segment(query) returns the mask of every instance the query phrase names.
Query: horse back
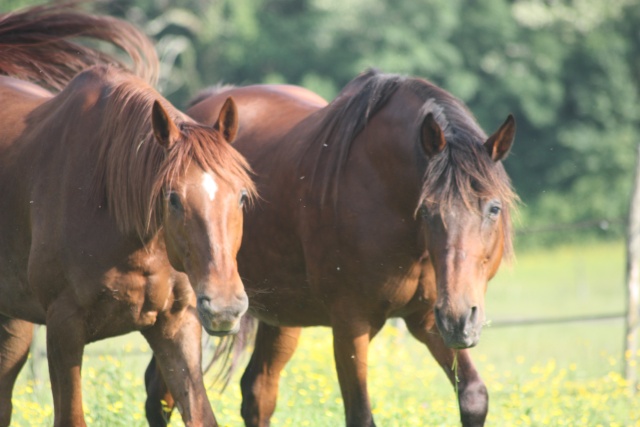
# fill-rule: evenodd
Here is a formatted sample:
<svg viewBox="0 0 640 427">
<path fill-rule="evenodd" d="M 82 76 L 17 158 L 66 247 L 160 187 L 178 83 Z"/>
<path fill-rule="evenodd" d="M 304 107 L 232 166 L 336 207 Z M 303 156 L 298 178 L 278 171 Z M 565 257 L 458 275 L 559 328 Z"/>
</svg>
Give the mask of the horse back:
<svg viewBox="0 0 640 427">
<path fill-rule="evenodd" d="M 253 85 L 244 87 L 226 87 L 209 89 L 203 96 L 196 98 L 200 100 L 191 107 L 186 113 L 199 122 L 207 124 L 214 124 L 219 114 L 220 109 L 227 98 L 232 97 L 238 109 L 241 118 L 238 138 L 238 142 L 251 139 L 263 141 L 265 136 L 274 135 L 281 136 L 302 120 L 327 104 L 323 98 L 304 88 L 290 85 Z M 263 136 L 260 138 L 250 138 L 258 133 Z"/>
<path fill-rule="evenodd" d="M 238 133 L 233 145 L 249 162 L 254 172 L 261 198 L 270 198 L 272 189 L 277 188 L 287 188 L 292 192 L 291 174 L 296 174 L 297 160 L 310 142 L 307 130 L 314 127 L 315 117 L 327 103 L 319 96 L 301 87 L 289 85 L 254 85 L 243 87 L 229 87 L 211 91 L 188 110 L 187 114 L 199 122 L 211 125 L 215 124 L 220 109 L 227 98 L 232 97 L 238 109 L 240 120 Z M 306 184 L 303 177 L 299 184 Z"/>
</svg>

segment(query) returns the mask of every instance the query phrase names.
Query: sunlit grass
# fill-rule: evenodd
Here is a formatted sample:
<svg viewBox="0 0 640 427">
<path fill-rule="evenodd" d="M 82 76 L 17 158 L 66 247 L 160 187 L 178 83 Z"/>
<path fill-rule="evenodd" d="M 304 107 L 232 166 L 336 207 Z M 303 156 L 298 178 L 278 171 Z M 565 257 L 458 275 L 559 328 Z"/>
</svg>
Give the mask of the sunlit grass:
<svg viewBox="0 0 640 427">
<path fill-rule="evenodd" d="M 594 377 L 582 369 L 579 361 L 562 364 L 555 359 L 534 360 L 525 354 L 516 355 L 508 366 L 495 365 L 485 353 L 475 351 L 475 359 L 489 390 L 492 405 L 487 425 L 540 426 L 640 426 L 640 396 L 632 397 L 625 382 L 619 373 L 621 361 L 612 355 L 601 355 L 601 362 L 609 370 L 606 374 Z M 457 405 L 452 387 L 424 347 L 414 341 L 400 328 L 389 325 L 373 343 L 370 354 L 370 390 L 374 415 L 380 426 L 459 426 Z M 330 331 L 326 329 L 305 330 L 299 350 L 283 375 L 279 402 L 273 424 L 279 426 L 334 426 L 343 424 L 342 401 L 333 368 Z M 124 353 L 119 357 L 86 356 L 83 377 L 85 412 L 88 423 L 93 426 L 144 426 L 144 412 L 143 357 L 138 361 L 139 367 L 130 365 L 128 355 Z M 47 381 L 40 385 L 45 393 L 35 393 L 33 380 L 20 382 L 14 393 L 14 427 L 44 426 L 52 424 L 52 408 Z M 214 389 L 210 390 L 210 398 L 220 424 L 231 427 L 243 424 L 239 415 L 240 390 L 236 379 L 222 395 Z M 183 426 L 176 413 L 171 426 Z"/>
<path fill-rule="evenodd" d="M 605 322 L 500 328 L 496 326 L 486 328 L 479 346 L 471 351 L 477 367 L 488 387 L 490 396 L 489 426 L 531 426 L 640 427 L 640 396 L 632 397 L 622 375 L 623 321 L 614 320 Z M 500 275 L 490 287 L 487 307 L 489 319 L 623 311 L 623 253 L 621 243 L 569 249 L 520 255 L 515 265 Z M 425 347 L 410 337 L 401 322 L 391 321 L 371 344 L 369 355 L 369 387 L 374 415 L 378 426 L 459 426 L 457 404 L 452 387 Z M 143 373 L 151 352 L 138 334 L 87 346 L 83 372 L 83 389 L 86 416 L 90 426 L 145 426 Z M 273 426 L 344 426 L 343 407 L 333 363 L 330 331 L 325 328 L 310 328 L 303 332 L 299 348 L 283 374 Z M 52 426 L 52 406 L 46 367 L 41 361 L 37 382 L 28 368 L 24 370 L 14 393 L 13 427 Z M 237 375 L 223 395 L 213 386 L 208 395 L 221 426 L 235 427 L 243 424 L 239 413 L 240 395 Z M 174 414 L 171 426 L 183 426 L 178 414 Z"/>
</svg>

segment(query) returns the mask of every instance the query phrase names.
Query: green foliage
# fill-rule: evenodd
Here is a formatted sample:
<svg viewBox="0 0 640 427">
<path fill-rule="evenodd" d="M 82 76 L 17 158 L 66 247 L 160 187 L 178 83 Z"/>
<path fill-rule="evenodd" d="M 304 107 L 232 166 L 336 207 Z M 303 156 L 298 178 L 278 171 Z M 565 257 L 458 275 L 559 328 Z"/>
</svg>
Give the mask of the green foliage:
<svg viewBox="0 0 640 427">
<path fill-rule="evenodd" d="M 545 0 L 423 0 L 399 2 L 391 0 L 222 0 L 213 2 L 202 0 L 116 0 L 99 4 L 99 10 L 134 22 L 154 37 L 163 63 L 160 90 L 179 107 L 204 86 L 221 82 L 241 85 L 266 82 L 300 84 L 331 100 L 342 86 L 367 67 L 427 78 L 465 101 L 488 133 L 496 129 L 511 111 L 518 122 L 517 140 L 506 166 L 525 205 L 523 218 L 539 223 L 573 222 L 599 218 L 618 219 L 625 216 L 634 166 L 634 148 L 640 141 L 640 11 L 635 0 L 562 0 L 550 2 Z M 9 10 L 35 2 L 28 0 L 7 0 L 0 9 Z"/>
<path fill-rule="evenodd" d="M 265 82 L 301 84 L 331 99 L 343 85 L 367 67 L 428 78 L 464 100 L 490 134 L 511 111 L 518 121 L 517 142 L 506 166 L 525 205 L 525 218 L 535 218 L 535 223 L 573 222 L 599 218 L 618 219 L 625 216 L 634 164 L 634 146 L 640 142 L 639 78 L 640 74 L 640 14 L 632 1 L 622 0 L 604 4 L 595 0 L 553 2 L 492 0 L 480 2 L 436 0 L 410 2 L 347 0 L 222 1 L 209 6 L 196 2 L 190 11 L 202 7 L 200 15 L 208 18 L 209 30 L 192 33 L 197 71 L 188 71 L 198 85 L 222 82 L 241 84 Z M 193 92 L 195 88 L 175 92 L 176 99 Z M 190 66 L 185 61 L 173 75 Z"/>
<path fill-rule="evenodd" d="M 42 3 L 42 1 L 34 0 L 4 0 L 0 5 L 0 13 L 3 13 L 18 10 L 27 7 L 36 5 Z"/>
</svg>

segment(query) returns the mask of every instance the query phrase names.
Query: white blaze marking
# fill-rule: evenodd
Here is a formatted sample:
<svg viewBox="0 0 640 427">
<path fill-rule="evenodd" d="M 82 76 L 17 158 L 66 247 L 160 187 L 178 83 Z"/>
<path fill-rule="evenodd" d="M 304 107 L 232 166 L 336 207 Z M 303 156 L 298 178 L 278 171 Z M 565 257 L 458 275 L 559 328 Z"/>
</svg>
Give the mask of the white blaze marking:
<svg viewBox="0 0 640 427">
<path fill-rule="evenodd" d="M 214 199 L 217 191 L 218 190 L 218 186 L 213 178 L 210 173 L 205 173 L 203 176 L 202 186 L 208 194 L 211 201 L 212 200 Z"/>
</svg>

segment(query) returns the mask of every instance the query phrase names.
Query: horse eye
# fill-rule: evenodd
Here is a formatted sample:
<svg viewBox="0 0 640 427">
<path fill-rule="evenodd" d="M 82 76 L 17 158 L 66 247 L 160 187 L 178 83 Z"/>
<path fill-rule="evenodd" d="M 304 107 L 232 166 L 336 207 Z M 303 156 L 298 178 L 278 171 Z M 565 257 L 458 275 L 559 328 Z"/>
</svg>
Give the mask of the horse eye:
<svg viewBox="0 0 640 427">
<path fill-rule="evenodd" d="M 177 193 L 173 192 L 171 192 L 169 196 L 168 202 L 170 209 L 177 211 L 182 211 L 183 207 L 179 197 Z"/>
<path fill-rule="evenodd" d="M 428 215 L 428 211 L 426 206 L 425 205 L 421 205 L 418 210 L 418 215 L 423 218 L 427 217 Z"/>
<path fill-rule="evenodd" d="M 500 213 L 501 209 L 502 208 L 498 205 L 493 204 L 489 209 L 489 216 L 493 218 L 494 218 Z"/>
<path fill-rule="evenodd" d="M 248 193 L 246 190 L 242 190 L 240 193 L 240 198 L 239 203 L 240 207 L 244 207 L 244 206 L 248 200 Z"/>
</svg>

